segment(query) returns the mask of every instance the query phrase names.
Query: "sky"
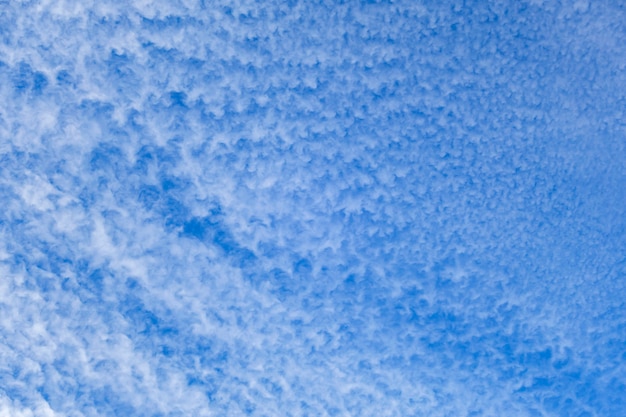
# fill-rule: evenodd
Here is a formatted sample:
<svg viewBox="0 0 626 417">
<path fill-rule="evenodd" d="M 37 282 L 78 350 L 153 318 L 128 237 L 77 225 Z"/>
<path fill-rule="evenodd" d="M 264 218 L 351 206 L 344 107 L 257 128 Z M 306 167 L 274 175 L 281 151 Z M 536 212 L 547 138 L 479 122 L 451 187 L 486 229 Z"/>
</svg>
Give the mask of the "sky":
<svg viewBox="0 0 626 417">
<path fill-rule="evenodd" d="M 520 416 L 623 417 L 626 413 L 626 30 L 626 8 L 619 0 L 404 1 L 0 0 L 0 417 L 164 416 L 360 416 L 437 417 Z"/>
</svg>

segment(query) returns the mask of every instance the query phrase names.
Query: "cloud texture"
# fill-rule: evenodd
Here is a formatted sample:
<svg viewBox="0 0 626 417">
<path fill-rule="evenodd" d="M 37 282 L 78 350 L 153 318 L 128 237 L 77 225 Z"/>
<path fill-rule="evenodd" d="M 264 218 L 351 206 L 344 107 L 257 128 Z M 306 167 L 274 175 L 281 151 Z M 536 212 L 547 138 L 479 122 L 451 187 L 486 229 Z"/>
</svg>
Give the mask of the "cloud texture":
<svg viewBox="0 0 626 417">
<path fill-rule="evenodd" d="M 0 416 L 540 416 L 617 417 L 626 410 L 626 189 L 626 9 L 611 1 L 267 1 L 32 1 L 0 2 Z"/>
</svg>

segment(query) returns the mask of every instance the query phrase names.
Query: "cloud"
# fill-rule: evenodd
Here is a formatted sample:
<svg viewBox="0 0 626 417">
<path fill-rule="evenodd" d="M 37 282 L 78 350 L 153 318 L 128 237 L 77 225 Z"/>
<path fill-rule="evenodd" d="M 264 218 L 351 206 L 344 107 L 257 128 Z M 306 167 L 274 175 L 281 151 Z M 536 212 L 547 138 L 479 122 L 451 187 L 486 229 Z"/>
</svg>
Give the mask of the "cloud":
<svg viewBox="0 0 626 417">
<path fill-rule="evenodd" d="M 98 2 L 41 2 L 5 4 L 0 26 L 0 198 L 0 415 L 33 416 L 152 415 L 417 415 L 614 415 L 623 409 L 623 310 L 624 240 L 622 113 L 623 11 L 611 6 L 576 3 L 427 4 L 372 2 L 329 5 L 303 2 L 215 4 L 188 1 Z"/>
</svg>

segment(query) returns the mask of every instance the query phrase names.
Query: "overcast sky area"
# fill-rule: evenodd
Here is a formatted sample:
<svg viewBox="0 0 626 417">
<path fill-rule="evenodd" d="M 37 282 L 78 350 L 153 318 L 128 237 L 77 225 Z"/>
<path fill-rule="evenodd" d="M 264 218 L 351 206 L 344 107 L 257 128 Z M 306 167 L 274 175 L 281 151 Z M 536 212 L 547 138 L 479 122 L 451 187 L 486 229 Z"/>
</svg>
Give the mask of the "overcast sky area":
<svg viewBox="0 0 626 417">
<path fill-rule="evenodd" d="M 626 407 L 626 9 L 621 0 L 396 1 L 23 0 L 0 0 L 0 417 L 174 416 L 623 417 Z"/>
</svg>

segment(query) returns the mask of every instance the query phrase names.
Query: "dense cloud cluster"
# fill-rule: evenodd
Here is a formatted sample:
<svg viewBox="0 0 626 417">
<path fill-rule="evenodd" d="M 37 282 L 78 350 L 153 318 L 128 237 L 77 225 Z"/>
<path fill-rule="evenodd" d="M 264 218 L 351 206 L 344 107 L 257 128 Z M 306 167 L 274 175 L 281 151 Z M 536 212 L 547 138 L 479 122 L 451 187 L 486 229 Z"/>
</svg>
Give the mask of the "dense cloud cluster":
<svg viewBox="0 0 626 417">
<path fill-rule="evenodd" d="M 626 409 L 626 140 L 626 9 L 611 1 L 345 1 L 206 2 L 202 0 L 112 1 L 0 1 L 0 364 L 0 416 L 580 416 L 617 416 Z"/>
</svg>

